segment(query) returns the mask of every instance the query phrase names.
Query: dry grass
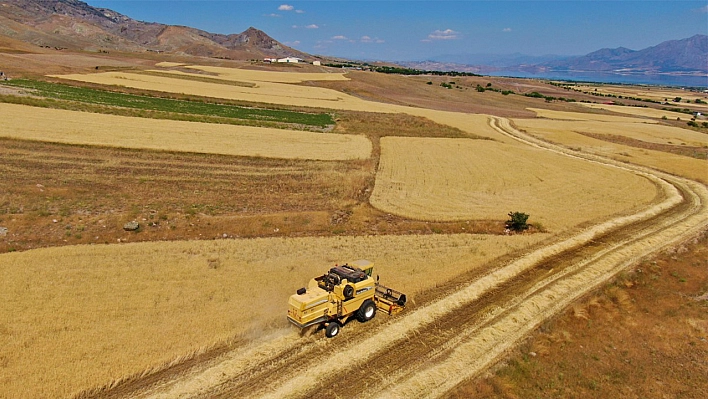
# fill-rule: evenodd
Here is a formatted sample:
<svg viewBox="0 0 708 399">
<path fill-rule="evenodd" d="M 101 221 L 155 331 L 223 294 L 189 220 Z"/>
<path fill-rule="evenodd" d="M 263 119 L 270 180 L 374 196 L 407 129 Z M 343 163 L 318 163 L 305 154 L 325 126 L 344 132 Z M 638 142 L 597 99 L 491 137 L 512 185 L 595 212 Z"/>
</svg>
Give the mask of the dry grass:
<svg viewBox="0 0 708 399">
<path fill-rule="evenodd" d="M 235 335 L 244 335 L 254 339 L 270 329 L 288 328 L 283 316 L 286 309 L 284 298 L 333 263 L 358 258 L 368 258 L 377 261 L 377 272 L 386 282 L 414 296 L 417 291 L 433 287 L 462 272 L 478 267 L 496 256 L 525 247 L 546 237 L 542 235 L 508 237 L 464 235 L 361 237 L 282 239 L 225 240 L 203 242 L 162 242 L 120 245 L 74 246 L 0 255 L 3 289 L 0 293 L 0 323 L 3 341 L 0 356 L 6 364 L 0 390 L 10 397 L 64 397 L 81 389 L 142 371 Z M 430 274 L 430 265 L 435 265 L 436 273 Z"/>
<path fill-rule="evenodd" d="M 0 104 L 0 112 L 3 116 L 3 127 L 0 136 L 20 139 L 117 147 L 261 157 L 291 159 L 340 160 L 369 158 L 372 146 L 369 140 L 362 136 L 329 134 L 254 127 L 149 119 L 40 108 L 9 104 Z"/>
<path fill-rule="evenodd" d="M 384 211 L 412 218 L 428 220 L 503 219 L 509 211 L 522 211 L 531 215 L 531 222 L 539 222 L 544 226 L 553 230 L 565 229 L 588 220 L 600 219 L 643 206 L 653 200 L 656 194 L 655 186 L 643 178 L 628 172 L 609 167 L 601 166 L 534 148 L 510 145 L 488 140 L 411 138 L 386 137 L 381 139 L 382 153 L 374 191 L 371 198 L 372 205 Z"/>
<path fill-rule="evenodd" d="M 589 137 L 580 133 L 592 133 L 611 135 L 624 135 L 634 137 L 641 137 L 644 141 L 657 140 L 679 146 L 683 143 L 693 143 L 703 147 L 708 144 L 705 140 L 706 136 L 689 130 L 663 126 L 652 127 L 651 125 L 630 123 L 626 124 L 606 123 L 594 121 L 566 121 L 531 119 L 514 119 L 515 125 L 529 133 L 540 138 L 569 147 L 619 160 L 653 168 L 706 183 L 708 179 L 706 161 L 688 157 L 655 150 L 634 147 Z M 654 139 L 647 132 L 653 132 Z"/>
</svg>

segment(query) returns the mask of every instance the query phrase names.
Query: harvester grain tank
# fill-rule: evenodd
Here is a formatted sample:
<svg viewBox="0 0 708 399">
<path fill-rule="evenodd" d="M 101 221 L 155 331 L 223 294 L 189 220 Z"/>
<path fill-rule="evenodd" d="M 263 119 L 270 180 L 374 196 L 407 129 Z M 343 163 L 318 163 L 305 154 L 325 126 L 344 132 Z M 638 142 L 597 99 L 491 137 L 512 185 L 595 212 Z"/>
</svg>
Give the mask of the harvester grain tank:
<svg viewBox="0 0 708 399">
<path fill-rule="evenodd" d="M 377 276 L 376 282 L 372 277 L 373 263 L 366 260 L 359 260 L 350 264 L 336 265 L 320 276 L 311 279 L 307 286 L 300 289 L 289 298 L 288 320 L 302 329 L 313 326 L 325 329 L 325 335 L 330 338 L 336 336 L 347 321 L 354 316 L 361 322 L 366 322 L 372 319 L 378 310 L 391 315 L 399 312 L 404 309 L 406 302 L 406 295 L 400 292 L 379 284 Z"/>
</svg>

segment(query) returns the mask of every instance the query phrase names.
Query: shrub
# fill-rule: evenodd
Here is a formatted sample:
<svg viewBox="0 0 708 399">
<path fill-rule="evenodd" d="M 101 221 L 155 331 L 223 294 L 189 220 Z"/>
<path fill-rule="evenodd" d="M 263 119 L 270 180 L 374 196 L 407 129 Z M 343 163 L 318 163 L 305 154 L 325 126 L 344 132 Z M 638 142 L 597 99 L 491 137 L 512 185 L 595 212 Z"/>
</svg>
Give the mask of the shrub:
<svg viewBox="0 0 708 399">
<path fill-rule="evenodd" d="M 506 228 L 516 231 L 521 231 L 526 230 L 530 227 L 527 223 L 529 215 L 521 212 L 509 212 L 508 216 L 511 218 L 506 222 Z"/>
</svg>

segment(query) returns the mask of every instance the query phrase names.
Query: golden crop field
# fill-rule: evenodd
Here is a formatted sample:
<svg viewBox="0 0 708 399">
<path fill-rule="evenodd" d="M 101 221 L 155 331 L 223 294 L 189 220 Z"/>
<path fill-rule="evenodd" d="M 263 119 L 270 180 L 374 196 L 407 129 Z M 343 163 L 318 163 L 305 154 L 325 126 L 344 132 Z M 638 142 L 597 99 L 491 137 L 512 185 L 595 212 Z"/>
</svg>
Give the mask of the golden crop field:
<svg viewBox="0 0 708 399">
<path fill-rule="evenodd" d="M 601 109 L 624 114 L 654 118 L 660 118 L 665 117 L 669 119 L 674 119 L 679 118 L 683 120 L 691 117 L 686 114 L 652 108 L 634 107 L 615 105 L 585 103 L 581 103 L 581 105 L 594 109 Z"/>
<path fill-rule="evenodd" d="M 159 62 L 154 66 L 167 68 L 181 66 L 185 65 L 184 63 L 176 62 L 169 62 L 165 61 L 163 62 Z"/>
<path fill-rule="evenodd" d="M 600 114 L 595 114 L 580 112 L 561 111 L 537 108 L 528 108 L 537 114 L 537 117 L 556 120 L 577 121 L 588 121 L 611 122 L 616 122 L 623 123 L 623 122 L 652 124 L 658 122 L 650 119 L 634 118 L 619 116 Z"/>
<path fill-rule="evenodd" d="M 596 92 L 600 94 L 609 94 L 627 97 L 634 97 L 662 102 L 666 101 L 670 102 L 677 97 L 681 97 L 683 101 L 688 100 L 694 101 L 697 99 L 708 100 L 708 94 L 689 91 L 679 88 L 655 87 L 603 85 L 580 85 L 573 87 L 576 89 L 589 92 Z"/>
<path fill-rule="evenodd" d="M 654 185 L 645 179 L 629 172 L 605 166 L 596 165 L 539 149 L 484 140 L 383 137 L 381 141 L 381 157 L 374 190 L 370 200 L 372 205 L 384 211 L 415 219 L 432 220 L 501 219 L 510 211 L 522 211 L 531 215 L 530 222 L 538 222 L 555 232 L 589 220 L 595 220 L 641 207 L 652 201 L 657 193 Z"/>
<path fill-rule="evenodd" d="M 653 130 L 651 125 L 634 123 L 624 124 L 607 123 L 594 121 L 574 121 L 527 119 L 513 119 L 514 124 L 525 131 L 540 138 L 569 147 L 623 161 L 654 168 L 670 173 L 696 180 L 708 184 L 708 164 L 705 159 L 700 159 L 647 148 L 639 148 L 586 136 L 582 132 L 588 133 L 593 132 L 603 135 L 616 135 L 639 138 L 643 141 L 671 142 L 673 147 L 683 147 L 682 143 L 691 143 L 704 148 L 708 143 L 704 137 L 708 136 L 685 129 L 675 128 L 664 126 L 656 126 Z M 653 138 L 648 134 L 656 128 Z"/>
<path fill-rule="evenodd" d="M 212 66 L 194 65 L 183 65 L 183 68 L 206 72 L 213 74 L 211 76 L 226 80 L 261 82 L 286 83 L 300 83 L 306 81 L 345 81 L 349 80 L 344 73 L 335 73 L 291 72 L 281 72 L 254 70 Z M 158 66 L 167 66 L 163 64 Z"/>
<path fill-rule="evenodd" d="M 235 338 L 249 344 L 263 342 L 265 334 L 295 336 L 284 318 L 288 296 L 335 263 L 362 258 L 373 260 L 382 282 L 422 301 L 428 291 L 468 272 L 491 267 L 489 262 L 552 238 L 550 233 L 508 235 L 398 235 L 182 241 L 47 248 L 0 255 L 2 287 L 0 291 L 0 391 L 11 397 L 61 397 L 166 364 L 201 349 Z M 3 137 L 77 144 L 256 157 L 313 160 L 377 160 L 380 140 L 380 156 L 372 192 L 373 167 L 352 179 L 351 187 L 332 189 L 365 193 L 345 201 L 362 223 L 386 223 L 384 212 L 419 221 L 487 221 L 500 224 L 511 210 L 531 214 L 529 222 L 556 234 L 604 221 L 607 225 L 637 216 L 608 219 L 641 211 L 662 197 L 657 182 L 627 170 L 525 144 L 491 127 L 488 115 L 456 113 L 368 101 L 330 89 L 296 84 L 311 80 L 348 80 L 344 74 L 267 72 L 160 62 L 160 74 L 117 72 L 55 76 L 65 79 L 149 90 L 271 104 L 383 113 L 407 113 L 460 129 L 471 138 L 396 137 L 397 131 L 370 132 L 373 142 L 363 135 L 307 132 L 113 116 L 0 104 Z M 587 152 L 648 166 L 706 182 L 706 160 L 601 140 L 597 135 L 621 136 L 659 146 L 706 146 L 705 135 L 689 130 L 664 126 L 651 115 L 636 113 L 637 118 L 584 113 L 579 105 L 576 112 L 532 109 L 540 118 L 514 120 L 514 124 L 534 136 Z M 277 218 L 265 216 L 252 222 L 272 232 Z M 317 210 L 326 224 L 332 210 Z M 273 173 L 254 165 L 254 173 Z M 681 201 L 677 192 L 672 192 L 672 201 Z"/>
<path fill-rule="evenodd" d="M 699 147 L 708 146 L 708 135 L 692 130 L 658 124 L 646 119 L 615 117 L 604 115 L 587 114 L 586 119 L 580 119 L 578 113 L 532 109 L 547 118 L 554 119 L 550 126 L 557 126 L 559 121 L 569 129 L 579 132 L 598 134 L 611 134 L 624 136 L 653 143 L 695 146 Z"/>
<path fill-rule="evenodd" d="M 370 156 L 372 145 L 366 137 L 354 135 L 340 135 L 279 129 L 140 118 L 98 114 L 0 103 L 3 125 L 0 136 L 13 138 L 51 142 L 174 151 L 290 159 L 335 160 L 365 159 Z"/>
<path fill-rule="evenodd" d="M 105 72 L 92 74 L 56 75 L 52 77 L 106 85 L 114 85 L 138 89 L 175 93 L 263 103 L 334 109 L 342 109 L 379 112 L 388 112 L 384 103 L 381 110 L 373 109 L 370 103 L 349 95 L 325 88 L 261 81 L 254 87 L 239 86 L 193 81 L 183 79 L 124 72 Z"/>
<path fill-rule="evenodd" d="M 6 397 L 65 397 L 87 387 L 105 384 L 114 379 L 138 373 L 219 341 L 241 336 L 252 340 L 290 325 L 285 321 L 286 298 L 311 278 L 321 274 L 336 263 L 362 258 L 376 261 L 375 271 L 385 283 L 407 292 L 414 299 L 416 293 L 442 283 L 459 274 L 480 267 L 490 260 L 511 251 L 517 251 L 546 238 L 545 234 L 510 236 L 466 235 L 337 237 L 331 238 L 287 238 L 147 243 L 58 247 L 0 255 L 0 281 L 4 282 L 0 295 L 0 361 L 3 365 L 0 390 Z"/>
</svg>

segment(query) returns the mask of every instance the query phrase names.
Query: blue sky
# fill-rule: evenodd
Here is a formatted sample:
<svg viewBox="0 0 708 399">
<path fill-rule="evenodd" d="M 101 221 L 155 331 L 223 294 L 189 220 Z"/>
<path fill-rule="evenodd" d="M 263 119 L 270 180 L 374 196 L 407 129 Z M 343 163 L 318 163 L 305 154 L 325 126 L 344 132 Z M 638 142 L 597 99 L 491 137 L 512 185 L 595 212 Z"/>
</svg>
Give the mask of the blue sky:
<svg viewBox="0 0 708 399">
<path fill-rule="evenodd" d="M 687 38 L 696 34 L 708 34 L 708 1 L 654 0 L 628 1 L 624 0 L 524 1 L 310 1 L 170 0 L 83 0 L 92 6 L 108 8 L 138 20 L 188 26 L 222 34 L 239 33 L 251 26 L 262 30 L 278 41 L 307 53 L 366 60 L 417 61 L 447 54 L 474 54 L 581 55 L 603 48 L 625 47 L 637 50 L 668 40 Z"/>
</svg>

